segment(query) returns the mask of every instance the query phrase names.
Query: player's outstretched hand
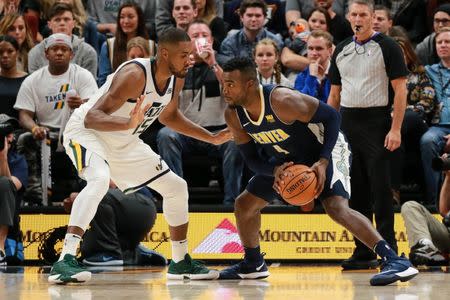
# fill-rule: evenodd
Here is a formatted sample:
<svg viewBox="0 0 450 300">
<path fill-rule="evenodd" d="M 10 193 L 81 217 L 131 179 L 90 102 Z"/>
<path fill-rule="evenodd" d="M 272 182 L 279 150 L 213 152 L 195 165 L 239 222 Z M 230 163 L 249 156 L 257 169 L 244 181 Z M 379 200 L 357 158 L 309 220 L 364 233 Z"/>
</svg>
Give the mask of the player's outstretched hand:
<svg viewBox="0 0 450 300">
<path fill-rule="evenodd" d="M 232 135 L 230 130 L 227 128 L 224 129 L 218 132 L 212 134 L 212 138 L 211 143 L 215 145 L 220 145 L 231 140 L 232 139 Z"/>
<path fill-rule="evenodd" d="M 311 166 L 310 170 L 316 174 L 317 179 L 317 183 L 316 188 L 314 194 L 315 194 L 314 198 L 316 199 L 319 197 L 323 190 L 326 177 L 326 171 L 328 164 L 328 160 L 323 158 L 321 158 L 321 159 Z"/>
<path fill-rule="evenodd" d="M 140 124 L 141 124 L 144 119 L 145 114 L 150 107 L 151 107 L 152 103 L 149 104 L 142 108 L 142 104 L 145 98 L 145 95 L 141 95 L 141 96 L 137 98 L 137 101 L 135 106 L 133 109 L 130 113 L 130 119 L 128 124 L 128 128 L 131 129 L 135 128 Z"/>
<path fill-rule="evenodd" d="M 289 171 L 285 169 L 295 164 L 292 162 L 286 162 L 281 165 L 274 168 L 274 182 L 273 187 L 278 194 L 281 190 L 281 186 L 284 185 L 284 178 L 295 176 Z"/>
</svg>

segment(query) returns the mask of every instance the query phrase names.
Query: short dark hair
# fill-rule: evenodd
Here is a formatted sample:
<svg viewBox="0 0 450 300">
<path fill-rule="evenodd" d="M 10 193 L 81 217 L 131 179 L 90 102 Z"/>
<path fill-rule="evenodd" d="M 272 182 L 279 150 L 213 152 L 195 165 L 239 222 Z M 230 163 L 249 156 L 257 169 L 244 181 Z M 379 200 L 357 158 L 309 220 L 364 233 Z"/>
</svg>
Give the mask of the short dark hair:
<svg viewBox="0 0 450 300">
<path fill-rule="evenodd" d="M 241 16 L 243 16 L 248 8 L 254 7 L 262 9 L 264 16 L 267 16 L 267 4 L 262 0 L 243 0 L 241 3 L 239 10 L 240 17 Z"/>
<path fill-rule="evenodd" d="M 388 20 L 392 20 L 393 18 L 392 13 L 390 9 L 384 5 L 375 5 L 374 7 L 374 11 L 379 10 L 381 10 L 385 12 L 387 16 Z"/>
<path fill-rule="evenodd" d="M 10 43 L 16 50 L 17 52 L 19 49 L 19 45 L 16 39 L 8 35 L 0 35 L 0 42 L 4 42 L 3 41 Z"/>
<path fill-rule="evenodd" d="M 48 14 L 48 20 L 50 20 L 54 17 L 62 14 L 67 11 L 69 11 L 72 15 L 72 16 L 74 15 L 73 10 L 71 6 L 65 3 L 57 3 L 57 4 L 51 7 Z"/>
<path fill-rule="evenodd" d="M 186 32 L 190 30 L 188 29 L 193 25 L 197 25 L 195 24 L 200 25 L 200 24 L 202 25 L 206 25 L 204 26 L 208 27 L 208 28 L 211 33 L 211 29 L 209 25 L 204 21 L 200 19 L 195 19 L 197 20 L 192 21 L 188 26 L 186 30 Z"/>
<path fill-rule="evenodd" d="M 222 70 L 223 68 L 223 72 L 231 72 L 237 70 L 238 70 L 245 75 L 249 79 L 257 79 L 256 68 L 255 62 L 250 58 L 248 57 L 236 57 L 231 59 L 223 65 Z"/>
<path fill-rule="evenodd" d="M 188 35 L 184 30 L 177 28 L 172 27 L 163 31 L 159 37 L 159 39 L 158 43 L 161 44 L 173 44 L 181 42 L 187 42 L 191 41 L 190 37 Z"/>
</svg>

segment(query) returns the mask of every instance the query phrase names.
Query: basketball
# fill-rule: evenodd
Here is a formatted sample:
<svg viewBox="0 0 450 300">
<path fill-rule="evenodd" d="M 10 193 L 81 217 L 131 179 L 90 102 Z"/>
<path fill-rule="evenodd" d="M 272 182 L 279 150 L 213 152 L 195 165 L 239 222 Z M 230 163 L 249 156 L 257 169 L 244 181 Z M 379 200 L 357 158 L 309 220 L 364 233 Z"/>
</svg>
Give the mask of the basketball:
<svg viewBox="0 0 450 300">
<path fill-rule="evenodd" d="M 280 193 L 283 199 L 287 202 L 293 205 L 298 206 L 302 206 L 307 204 L 314 200 L 314 191 L 317 184 L 317 180 L 316 176 L 314 172 L 306 172 L 310 168 L 305 165 L 294 165 L 287 168 L 294 176 L 290 178 L 284 178 L 284 185 L 280 187 Z"/>
</svg>

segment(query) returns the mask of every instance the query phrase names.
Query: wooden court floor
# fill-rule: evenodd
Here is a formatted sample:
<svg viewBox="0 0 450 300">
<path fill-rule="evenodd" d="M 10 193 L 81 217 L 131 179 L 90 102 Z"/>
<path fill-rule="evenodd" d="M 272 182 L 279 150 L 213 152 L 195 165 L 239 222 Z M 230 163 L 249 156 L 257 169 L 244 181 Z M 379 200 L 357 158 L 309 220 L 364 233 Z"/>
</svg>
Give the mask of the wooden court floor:
<svg viewBox="0 0 450 300">
<path fill-rule="evenodd" d="M 0 300 L 20 300 L 69 299 L 80 300 L 103 299 L 109 300 L 116 299 L 134 300 L 139 299 L 177 299 L 181 300 L 210 299 L 228 300 L 235 299 L 264 299 L 287 300 L 301 299 L 350 300 L 423 300 L 446 300 L 450 299 L 450 275 L 447 268 L 438 269 L 431 271 L 422 272 L 410 282 L 381 287 L 370 287 L 369 282 L 370 277 L 375 273 L 370 271 L 358 272 L 342 272 L 340 267 L 336 265 L 296 265 L 272 264 L 270 268 L 271 276 L 265 280 L 201 281 L 166 281 L 165 276 L 165 268 L 128 268 L 120 267 L 93 269 L 94 274 L 91 281 L 84 284 L 59 286 L 47 284 L 48 267 L 9 267 L 5 269 L 0 269 Z M 218 270 L 224 266 L 217 266 Z"/>
</svg>

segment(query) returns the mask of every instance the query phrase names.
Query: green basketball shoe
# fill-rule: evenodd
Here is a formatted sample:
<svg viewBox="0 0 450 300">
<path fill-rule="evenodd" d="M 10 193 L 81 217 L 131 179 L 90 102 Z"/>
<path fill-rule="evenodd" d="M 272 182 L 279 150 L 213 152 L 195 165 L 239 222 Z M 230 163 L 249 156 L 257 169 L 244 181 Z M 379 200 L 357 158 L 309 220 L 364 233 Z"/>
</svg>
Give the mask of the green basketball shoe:
<svg viewBox="0 0 450 300">
<path fill-rule="evenodd" d="M 197 280 L 211 280 L 219 278 L 219 272 L 216 270 L 211 270 L 206 267 L 202 262 L 192 259 L 189 254 L 186 254 L 183 260 L 176 263 L 172 260 L 168 268 L 167 279 L 172 280 L 182 280 L 186 279 Z"/>
<path fill-rule="evenodd" d="M 87 269 L 77 261 L 75 256 L 68 254 L 66 254 L 62 260 L 55 263 L 52 268 L 50 272 L 50 276 L 48 278 L 49 283 L 63 284 L 71 282 L 79 283 L 91 280 L 91 272 L 87 271 Z"/>
</svg>

